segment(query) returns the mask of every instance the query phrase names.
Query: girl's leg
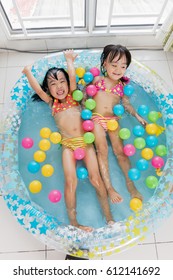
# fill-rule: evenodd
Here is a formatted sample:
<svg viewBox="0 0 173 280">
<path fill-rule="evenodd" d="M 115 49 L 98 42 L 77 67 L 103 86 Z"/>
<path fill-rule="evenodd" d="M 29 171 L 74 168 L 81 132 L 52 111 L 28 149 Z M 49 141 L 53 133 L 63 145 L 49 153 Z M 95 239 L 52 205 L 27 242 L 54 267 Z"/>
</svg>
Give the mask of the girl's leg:
<svg viewBox="0 0 173 280">
<path fill-rule="evenodd" d="M 74 158 L 73 151 L 67 148 L 64 148 L 63 151 L 62 157 L 63 165 L 65 180 L 65 191 L 64 189 L 65 201 L 66 205 L 69 219 L 70 220 L 70 224 L 81 229 L 89 232 L 92 231 L 92 228 L 78 224 L 76 216 L 76 190 L 77 186 L 76 167 L 76 162 Z"/>
<path fill-rule="evenodd" d="M 107 143 L 106 134 L 103 128 L 99 124 L 95 123 L 94 130 L 95 139 L 95 143 L 98 161 L 101 174 L 103 180 L 110 199 L 112 203 L 118 203 L 122 202 L 123 199 L 122 198 L 115 190 L 112 185 L 109 172 L 108 159 L 108 147 Z"/>
<path fill-rule="evenodd" d="M 118 134 L 119 132 L 119 127 L 115 132 L 111 132 L 111 131 L 108 132 L 112 146 L 114 154 L 116 155 L 118 162 L 118 163 L 124 174 L 126 181 L 126 185 L 129 192 L 131 196 L 131 198 L 135 198 L 134 197 L 138 198 L 142 200 L 143 198 L 141 194 L 136 188 L 134 184 L 130 179 L 128 176 L 128 172 L 131 167 L 130 161 L 128 157 L 124 154 L 123 149 L 123 143 Z"/>
</svg>

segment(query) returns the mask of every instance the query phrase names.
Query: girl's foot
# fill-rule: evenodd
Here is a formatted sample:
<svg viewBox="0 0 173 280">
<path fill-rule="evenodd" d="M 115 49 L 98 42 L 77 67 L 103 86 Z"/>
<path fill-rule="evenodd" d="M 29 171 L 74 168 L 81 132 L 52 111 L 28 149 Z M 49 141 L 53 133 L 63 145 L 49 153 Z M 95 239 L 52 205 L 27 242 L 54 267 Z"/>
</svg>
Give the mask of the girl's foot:
<svg viewBox="0 0 173 280">
<path fill-rule="evenodd" d="M 108 195 L 112 203 L 120 203 L 124 200 L 123 199 L 118 193 L 119 192 L 116 192 L 113 188 L 109 188 L 108 191 Z"/>
<path fill-rule="evenodd" d="M 88 232 L 92 232 L 93 230 L 93 228 L 86 226 L 84 226 L 79 224 L 74 226 L 84 231 Z"/>
<path fill-rule="evenodd" d="M 142 201 L 143 201 L 143 197 L 141 193 L 137 190 L 132 181 L 128 181 L 127 184 L 128 190 L 130 194 L 131 198 L 137 198 L 141 200 Z"/>
</svg>

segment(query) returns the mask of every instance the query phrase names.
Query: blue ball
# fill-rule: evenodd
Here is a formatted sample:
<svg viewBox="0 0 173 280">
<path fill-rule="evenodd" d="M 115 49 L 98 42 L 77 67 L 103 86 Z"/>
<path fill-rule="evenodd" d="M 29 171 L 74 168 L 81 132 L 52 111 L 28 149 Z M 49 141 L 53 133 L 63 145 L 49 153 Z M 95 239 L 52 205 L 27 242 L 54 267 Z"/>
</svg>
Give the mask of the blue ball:
<svg viewBox="0 0 173 280">
<path fill-rule="evenodd" d="M 129 168 L 128 175 L 128 176 L 132 181 L 137 180 L 140 178 L 140 171 L 136 168 L 131 168 L 130 170 Z"/>
<path fill-rule="evenodd" d="M 136 125 L 133 129 L 133 133 L 135 136 L 140 137 L 144 135 L 145 131 L 144 127 L 143 127 L 140 125 Z"/>
<path fill-rule="evenodd" d="M 121 116 L 124 112 L 125 111 L 123 106 L 120 104 L 118 104 L 114 106 L 113 109 L 113 113 L 118 116 Z"/>
<path fill-rule="evenodd" d="M 37 173 L 40 169 L 40 164 L 39 163 L 35 161 L 31 161 L 28 165 L 28 171 L 32 173 Z"/>
<path fill-rule="evenodd" d="M 134 93 L 134 87 L 132 85 L 128 84 L 129 85 L 125 85 L 123 90 L 125 95 L 130 96 Z"/>
<path fill-rule="evenodd" d="M 78 179 L 84 179 L 88 177 L 88 172 L 86 168 L 84 167 L 81 167 L 77 168 L 77 169 L 76 173 L 77 171 L 77 175 Z"/>
<path fill-rule="evenodd" d="M 144 171 L 148 169 L 149 164 L 147 160 L 145 159 L 139 159 L 136 164 L 137 168 L 141 171 Z"/>
<path fill-rule="evenodd" d="M 83 109 L 81 113 L 81 117 L 83 120 L 87 120 L 91 119 L 92 115 L 92 111 L 88 109 L 84 109 L 84 111 Z"/>
<path fill-rule="evenodd" d="M 150 147 L 154 147 L 158 144 L 158 140 L 156 136 L 152 135 L 148 136 L 147 136 L 146 140 L 146 144 Z"/>
<path fill-rule="evenodd" d="M 86 72 L 83 77 L 84 81 L 87 83 L 89 83 L 93 81 L 94 77 L 92 73 L 90 72 Z"/>
<path fill-rule="evenodd" d="M 77 74 L 76 76 L 76 83 L 80 82 L 79 81 L 79 78 Z"/>
<path fill-rule="evenodd" d="M 140 105 L 137 110 L 137 111 L 140 116 L 144 116 L 148 115 L 149 111 L 149 110 L 148 106 L 144 105 Z"/>
</svg>

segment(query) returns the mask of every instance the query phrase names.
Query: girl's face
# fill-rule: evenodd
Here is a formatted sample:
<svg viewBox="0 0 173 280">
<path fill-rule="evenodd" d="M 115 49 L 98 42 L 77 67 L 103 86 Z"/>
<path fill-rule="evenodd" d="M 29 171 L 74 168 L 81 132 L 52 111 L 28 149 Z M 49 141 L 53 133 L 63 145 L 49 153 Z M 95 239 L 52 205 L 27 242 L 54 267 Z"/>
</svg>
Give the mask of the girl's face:
<svg viewBox="0 0 173 280">
<path fill-rule="evenodd" d="M 123 77 L 125 72 L 127 68 L 127 62 L 126 57 L 124 54 L 119 60 L 119 56 L 118 54 L 111 62 L 109 59 L 109 55 L 107 58 L 104 63 L 104 66 L 107 72 L 107 75 L 111 80 L 116 81 Z"/>
<path fill-rule="evenodd" d="M 69 89 L 67 81 L 63 72 L 59 71 L 57 73 L 57 79 L 54 78 L 54 76 L 49 76 L 48 79 L 48 88 L 50 93 L 53 97 L 62 101 L 64 100 L 69 92 Z"/>
</svg>

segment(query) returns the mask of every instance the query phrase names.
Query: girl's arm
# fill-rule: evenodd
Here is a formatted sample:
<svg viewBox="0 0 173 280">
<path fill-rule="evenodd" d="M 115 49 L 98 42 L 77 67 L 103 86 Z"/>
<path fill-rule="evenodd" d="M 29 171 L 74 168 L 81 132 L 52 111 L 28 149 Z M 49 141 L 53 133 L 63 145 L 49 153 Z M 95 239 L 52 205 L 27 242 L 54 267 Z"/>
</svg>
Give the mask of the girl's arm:
<svg viewBox="0 0 173 280">
<path fill-rule="evenodd" d="M 73 50 L 66 50 L 65 52 L 64 50 L 64 55 L 66 59 L 67 63 L 67 67 L 70 83 L 70 92 L 74 92 L 72 91 L 76 90 L 77 85 L 76 84 L 76 74 L 74 64 L 74 62 L 78 54 L 75 54 Z"/>
<path fill-rule="evenodd" d="M 32 88 L 37 94 L 44 102 L 49 103 L 53 100 L 52 99 L 46 92 L 44 92 L 36 79 L 33 75 L 31 71 L 31 66 L 25 66 L 22 72 L 22 73 L 26 75 L 27 78 L 29 83 Z"/>
</svg>

